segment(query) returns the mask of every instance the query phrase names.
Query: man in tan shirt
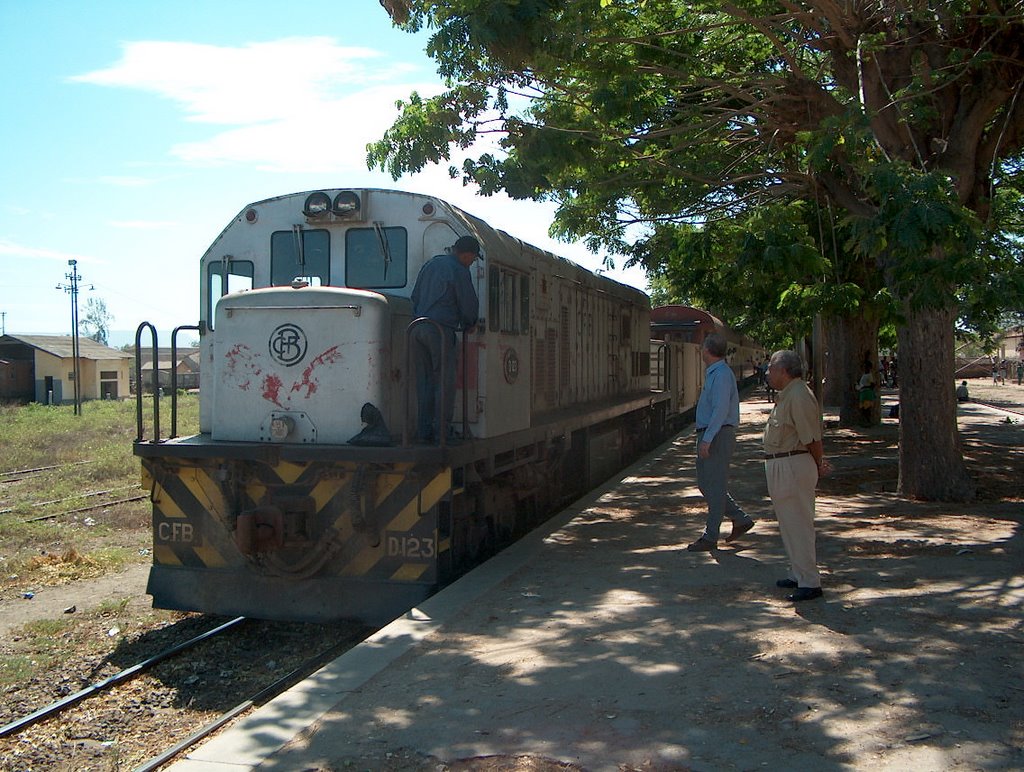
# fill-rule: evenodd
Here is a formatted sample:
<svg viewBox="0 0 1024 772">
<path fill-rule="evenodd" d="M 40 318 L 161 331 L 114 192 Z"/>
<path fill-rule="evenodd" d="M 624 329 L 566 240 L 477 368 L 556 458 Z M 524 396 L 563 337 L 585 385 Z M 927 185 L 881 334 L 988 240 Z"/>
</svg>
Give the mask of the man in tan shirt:
<svg viewBox="0 0 1024 772">
<path fill-rule="evenodd" d="M 823 596 L 816 561 L 814 520 L 815 490 L 818 479 L 828 473 L 829 465 L 823 454 L 821 414 L 816 398 L 803 380 L 803 366 L 799 357 L 794 351 L 782 350 L 772 355 L 767 373 L 768 384 L 779 393 L 766 425 L 764 436 L 765 468 L 768 487 L 785 548 L 790 561 L 790 576 L 775 583 L 780 587 L 793 588 L 796 592 L 786 597 L 792 601 L 805 601 Z"/>
</svg>

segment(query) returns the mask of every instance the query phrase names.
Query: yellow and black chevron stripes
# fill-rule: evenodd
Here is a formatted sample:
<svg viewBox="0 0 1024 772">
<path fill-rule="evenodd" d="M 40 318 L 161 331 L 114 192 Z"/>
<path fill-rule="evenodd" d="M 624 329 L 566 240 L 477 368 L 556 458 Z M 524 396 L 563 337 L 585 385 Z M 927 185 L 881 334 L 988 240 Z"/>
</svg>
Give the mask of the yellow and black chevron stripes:
<svg viewBox="0 0 1024 772">
<path fill-rule="evenodd" d="M 288 518 L 290 502 L 312 501 L 313 525 L 308 535 L 314 543 L 286 544 L 280 562 L 302 562 L 302 550 L 324 549 L 330 539 L 334 556 L 321 570 L 332 575 L 404 582 L 436 582 L 438 554 L 450 544 L 438 545 L 436 505 L 451 494 L 451 469 L 434 465 L 393 464 L 370 467 L 350 462 L 264 463 L 206 459 L 199 461 L 147 459 L 144 463 L 153 498 L 154 562 L 160 565 L 258 570 L 258 563 L 243 556 L 234 541 L 234 521 L 238 515 L 261 506 L 278 506 Z"/>
<path fill-rule="evenodd" d="M 443 467 L 429 470 L 422 468 L 408 468 L 397 484 L 385 491 L 378 488 L 377 504 L 371 515 L 382 541 L 376 548 L 365 542 L 358 553 L 340 570 L 343 576 L 361 576 L 399 581 L 436 580 L 437 542 L 437 523 L 434 506 L 451 490 L 451 468 Z"/>
<path fill-rule="evenodd" d="M 177 465 L 169 468 L 157 461 L 149 460 L 148 474 L 151 484 L 151 497 L 153 504 L 154 560 L 156 564 L 216 568 L 225 566 L 233 546 L 221 522 L 214 519 L 215 513 L 224 511 L 224 499 L 216 483 L 205 468 Z"/>
</svg>

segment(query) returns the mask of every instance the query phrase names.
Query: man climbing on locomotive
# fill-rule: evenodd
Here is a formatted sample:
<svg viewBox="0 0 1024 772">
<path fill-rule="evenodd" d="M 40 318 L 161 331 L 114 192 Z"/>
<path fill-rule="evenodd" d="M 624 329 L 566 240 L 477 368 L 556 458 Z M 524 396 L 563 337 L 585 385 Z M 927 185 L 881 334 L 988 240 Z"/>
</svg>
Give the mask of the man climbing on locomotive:
<svg viewBox="0 0 1024 772">
<path fill-rule="evenodd" d="M 418 276 L 411 296 L 415 318 L 426 318 L 438 323 L 441 331 L 434 324 L 420 323 L 413 328 L 411 339 L 413 360 L 415 364 L 418 408 L 417 440 L 435 444 L 440 438 L 439 413 L 444 416 L 443 426 L 450 427 L 454 414 L 457 348 L 456 329 L 470 330 L 477 321 L 479 304 L 469 267 L 480 255 L 480 244 L 473 236 L 462 236 L 455 243 L 449 253 L 435 256 L 424 265 Z M 442 412 L 437 408 L 443 397 Z"/>
</svg>

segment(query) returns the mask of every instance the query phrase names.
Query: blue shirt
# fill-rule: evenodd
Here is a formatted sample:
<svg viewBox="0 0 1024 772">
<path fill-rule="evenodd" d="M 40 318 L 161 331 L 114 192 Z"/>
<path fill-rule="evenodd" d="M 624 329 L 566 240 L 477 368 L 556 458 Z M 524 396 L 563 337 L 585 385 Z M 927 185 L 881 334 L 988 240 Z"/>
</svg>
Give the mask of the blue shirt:
<svg viewBox="0 0 1024 772">
<path fill-rule="evenodd" d="M 696 409 L 696 423 L 698 429 L 706 429 L 700 441 L 710 443 L 723 425 L 739 426 L 739 398 L 735 376 L 725 360 L 721 359 L 707 367 L 704 386 L 701 392 Z"/>
<path fill-rule="evenodd" d="M 434 257 L 425 264 L 418 275 L 411 297 L 414 308 L 414 316 L 430 318 L 449 328 L 469 328 L 477 322 L 479 304 L 469 269 L 460 263 L 454 254 L 442 254 Z"/>
</svg>

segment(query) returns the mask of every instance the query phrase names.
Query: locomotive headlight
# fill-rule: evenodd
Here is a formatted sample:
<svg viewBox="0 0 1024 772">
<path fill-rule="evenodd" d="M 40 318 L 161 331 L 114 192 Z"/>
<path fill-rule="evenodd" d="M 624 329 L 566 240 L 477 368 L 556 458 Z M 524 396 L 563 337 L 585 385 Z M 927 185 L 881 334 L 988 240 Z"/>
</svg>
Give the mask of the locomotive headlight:
<svg viewBox="0 0 1024 772">
<path fill-rule="evenodd" d="M 357 214 L 361 207 L 360 197 L 355 192 L 349 191 L 342 191 L 334 198 L 332 210 L 334 214 L 340 217 Z"/>
<path fill-rule="evenodd" d="M 306 217 L 318 217 L 322 216 L 330 211 L 332 202 L 330 196 L 323 192 L 316 192 L 309 195 L 304 203 L 303 212 Z"/>
<path fill-rule="evenodd" d="M 286 416 L 279 416 L 272 419 L 270 427 L 270 432 L 271 436 L 274 441 L 282 441 L 288 437 L 294 430 L 295 426 L 294 420 L 290 417 Z"/>
</svg>

